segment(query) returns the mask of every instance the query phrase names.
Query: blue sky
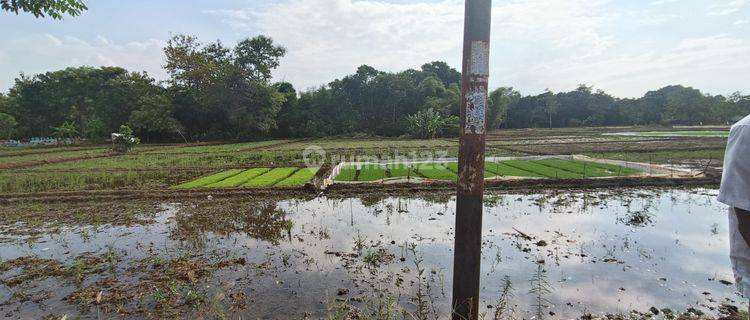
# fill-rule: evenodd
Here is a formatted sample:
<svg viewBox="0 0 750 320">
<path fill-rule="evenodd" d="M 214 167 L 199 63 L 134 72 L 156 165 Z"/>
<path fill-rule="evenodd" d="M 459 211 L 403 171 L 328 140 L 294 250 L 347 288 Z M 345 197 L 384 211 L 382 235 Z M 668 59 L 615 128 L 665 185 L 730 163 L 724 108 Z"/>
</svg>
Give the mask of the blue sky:
<svg viewBox="0 0 750 320">
<path fill-rule="evenodd" d="M 113 65 L 146 72 L 158 79 L 164 79 L 162 46 L 171 35 L 181 33 L 194 35 L 204 42 L 219 40 L 229 45 L 245 37 L 267 34 L 290 51 L 274 75 L 275 79 L 288 81 L 303 90 L 351 73 L 361 64 L 368 64 L 382 70 L 393 71 L 419 67 L 424 62 L 443 60 L 455 67 L 459 67 L 464 2 L 457 0 L 418 1 L 414 0 L 311 0 L 207 1 L 175 0 L 143 1 L 88 0 L 89 11 L 82 16 L 58 21 L 0 12 L 0 27 L 4 34 L 0 46 L 0 91 L 8 90 L 19 73 L 33 74 L 78 65 Z M 491 57 L 491 86 L 511 86 L 528 95 L 548 89 L 555 91 L 572 90 L 581 82 L 622 97 L 634 97 L 669 84 L 681 84 L 695 87 L 712 94 L 729 94 L 735 91 L 750 92 L 750 0 L 640 0 L 618 1 L 595 0 L 494 0 Z"/>
</svg>

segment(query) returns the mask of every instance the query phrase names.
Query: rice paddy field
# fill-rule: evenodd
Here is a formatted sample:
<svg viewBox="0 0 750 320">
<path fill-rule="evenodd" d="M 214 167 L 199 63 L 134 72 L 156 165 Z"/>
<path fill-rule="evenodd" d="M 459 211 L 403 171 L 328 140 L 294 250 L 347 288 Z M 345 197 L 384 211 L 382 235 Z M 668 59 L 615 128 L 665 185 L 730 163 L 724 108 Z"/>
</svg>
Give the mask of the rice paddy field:
<svg viewBox="0 0 750 320">
<path fill-rule="evenodd" d="M 287 187 L 291 187 L 302 186 L 312 179 L 318 168 L 256 168 L 244 170 L 238 169 L 232 169 L 216 173 L 177 185 L 172 188 L 177 189 L 185 189 L 208 188 L 219 189 L 224 188 L 247 187 L 270 187 L 274 186 Z"/>
<path fill-rule="evenodd" d="M 634 176 L 643 173 L 638 169 L 615 165 L 589 161 L 554 159 L 544 159 L 540 160 L 510 160 L 485 163 L 485 179 L 489 179 L 505 177 L 526 178 L 573 179 Z M 458 164 L 454 162 L 441 163 L 391 164 L 378 165 L 372 164 L 362 165 L 359 169 L 354 165 L 345 165 L 335 179 L 340 182 L 351 181 L 368 182 L 382 180 L 390 178 L 421 178 L 433 180 L 456 181 L 458 172 Z"/>
<path fill-rule="evenodd" d="M 653 131 L 633 132 L 629 132 L 613 133 L 613 135 L 629 135 L 649 137 L 722 137 L 726 138 L 729 134 L 729 131 L 717 131 L 703 130 L 701 131 Z"/>
<path fill-rule="evenodd" d="M 336 138 L 280 140 L 234 143 L 143 145 L 124 155 L 111 154 L 107 146 L 44 147 L 26 148 L 0 148 L 0 193 L 50 192 L 59 191 L 170 189 L 175 186 L 216 173 L 236 169 L 299 167 L 320 167 L 322 162 L 306 163 L 305 151 L 314 146 L 325 153 L 319 158 L 329 163 L 378 160 L 421 159 L 425 157 L 444 158 L 457 157 L 457 139 L 441 139 L 427 140 L 370 138 L 360 139 Z M 619 128 L 534 129 L 504 130 L 490 133 L 487 137 L 486 156 L 491 157 L 512 157 L 579 154 L 594 158 L 669 165 L 692 168 L 717 170 L 721 167 L 726 139 L 713 133 L 722 131 L 712 127 L 709 131 L 696 128 L 675 130 L 659 128 Z M 607 169 L 594 166 L 559 168 L 555 163 L 488 163 L 485 177 L 522 177 L 555 178 L 598 177 L 604 175 L 629 176 L 633 173 L 626 170 L 606 173 Z M 452 163 L 436 167 L 424 166 L 375 168 L 361 172 L 349 168 L 336 177 L 336 181 L 375 181 L 396 177 L 413 177 L 447 181 L 453 180 L 457 170 Z M 636 132 L 648 135 L 612 135 L 619 132 Z M 650 136 L 654 132 L 665 132 L 660 136 Z M 673 136 L 672 132 L 689 133 Z M 279 184 L 281 180 L 265 182 Z M 227 181 L 231 185 L 239 181 Z M 242 175 L 234 180 L 243 180 Z"/>
<path fill-rule="evenodd" d="M 0 316 L 15 319 L 450 319 L 456 209 L 455 183 L 458 172 L 456 139 L 338 138 L 221 143 L 142 145 L 126 154 L 112 154 L 106 146 L 0 148 Z M 487 135 L 483 213 L 480 306 L 479 319 L 743 319 L 748 301 L 736 295 L 729 259 L 725 207 L 715 200 L 726 141 L 717 128 L 618 128 L 595 128 L 500 130 Z M 651 175 L 653 166 L 686 174 Z M 634 136 L 619 132 L 643 132 Z M 333 184 L 323 190 L 321 182 Z"/>
</svg>

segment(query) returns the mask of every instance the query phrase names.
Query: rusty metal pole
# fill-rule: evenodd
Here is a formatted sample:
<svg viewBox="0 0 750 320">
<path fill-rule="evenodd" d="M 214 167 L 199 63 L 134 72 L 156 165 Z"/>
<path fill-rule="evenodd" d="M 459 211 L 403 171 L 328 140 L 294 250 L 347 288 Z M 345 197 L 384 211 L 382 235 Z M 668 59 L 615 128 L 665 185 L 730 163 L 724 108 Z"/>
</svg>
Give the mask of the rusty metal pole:
<svg viewBox="0 0 750 320">
<path fill-rule="evenodd" d="M 462 90 L 460 115 L 458 169 L 459 177 L 457 191 L 456 226 L 454 252 L 453 287 L 452 303 L 453 307 L 452 319 L 473 320 L 478 318 L 480 278 L 482 220 L 484 183 L 484 159 L 488 87 L 490 31 L 492 0 L 465 0 L 465 16 L 462 73 Z"/>
</svg>

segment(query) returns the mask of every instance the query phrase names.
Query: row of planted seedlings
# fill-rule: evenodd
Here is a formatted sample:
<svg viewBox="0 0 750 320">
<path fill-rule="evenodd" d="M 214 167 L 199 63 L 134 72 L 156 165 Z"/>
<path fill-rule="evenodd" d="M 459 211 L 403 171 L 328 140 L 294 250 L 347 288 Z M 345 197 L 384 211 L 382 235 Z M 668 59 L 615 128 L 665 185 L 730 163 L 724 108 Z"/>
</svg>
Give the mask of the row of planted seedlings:
<svg viewBox="0 0 750 320">
<path fill-rule="evenodd" d="M 544 178 L 549 179 L 577 179 L 631 176 L 641 174 L 642 170 L 612 164 L 572 159 L 544 158 L 537 159 L 517 159 L 486 162 L 484 175 L 486 179 Z M 418 181 L 425 180 L 457 181 L 458 165 L 456 161 L 445 161 L 443 162 L 404 163 L 381 164 L 377 163 L 342 164 L 334 170 L 334 181 L 339 182 L 366 182 L 396 180 Z"/>
<path fill-rule="evenodd" d="M 211 188 L 215 189 L 228 188 L 255 188 L 278 187 L 296 187 L 303 186 L 312 180 L 318 171 L 319 167 L 278 167 L 276 168 L 231 169 L 219 172 L 180 184 L 173 187 L 175 189 L 190 189 Z"/>
</svg>

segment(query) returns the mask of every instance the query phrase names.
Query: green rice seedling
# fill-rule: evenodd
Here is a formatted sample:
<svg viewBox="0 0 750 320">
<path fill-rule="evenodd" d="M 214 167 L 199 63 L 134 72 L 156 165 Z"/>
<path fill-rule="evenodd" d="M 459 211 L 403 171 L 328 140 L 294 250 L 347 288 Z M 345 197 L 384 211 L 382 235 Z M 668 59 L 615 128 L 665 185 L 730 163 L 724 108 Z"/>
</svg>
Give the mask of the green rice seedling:
<svg viewBox="0 0 750 320">
<path fill-rule="evenodd" d="M 224 171 L 181 184 L 174 187 L 176 189 L 187 189 L 198 188 L 206 186 L 223 180 L 238 174 L 243 171 L 240 169 L 233 169 Z"/>
<path fill-rule="evenodd" d="M 547 166 L 537 163 L 531 161 L 519 160 L 509 160 L 507 161 L 503 161 L 503 163 L 509 166 L 526 171 L 527 171 L 542 175 L 549 178 L 569 179 L 576 178 L 582 178 L 583 176 L 579 174 Z"/>
<path fill-rule="evenodd" d="M 302 186 L 311 180 L 315 175 L 318 172 L 319 168 L 302 168 L 287 178 L 279 182 L 274 186 L 283 187 Z"/>
<path fill-rule="evenodd" d="M 551 167 L 558 168 L 567 171 L 579 174 L 585 177 L 601 177 L 612 176 L 617 175 L 618 171 L 611 171 L 605 170 L 601 168 L 589 165 L 587 163 L 580 161 L 567 160 L 553 159 L 547 159 L 543 160 L 533 161 L 536 163 Z"/>
<path fill-rule="evenodd" d="M 339 181 L 356 181 L 357 170 L 355 166 L 351 165 L 347 165 L 347 166 L 342 167 L 339 173 L 334 179 L 334 180 Z"/>
<path fill-rule="evenodd" d="M 285 168 L 276 168 L 269 171 L 268 172 L 250 180 L 241 186 L 248 187 L 267 187 L 272 186 L 281 181 L 289 177 L 295 172 L 300 169 L 296 167 L 289 167 Z"/>
<path fill-rule="evenodd" d="M 579 161 L 587 164 L 587 168 L 589 166 L 599 168 L 607 171 L 611 173 L 610 177 L 611 176 L 628 176 L 637 175 L 643 171 L 633 168 L 629 168 L 627 167 L 610 164 L 594 162 L 586 161 Z"/>
<path fill-rule="evenodd" d="M 450 162 L 445 165 L 450 171 L 456 174 L 458 174 L 458 163 L 456 162 Z M 488 178 L 497 176 L 498 175 L 494 173 L 487 170 L 487 164 L 485 164 L 484 178 Z"/>
<path fill-rule="evenodd" d="M 426 178 L 436 180 L 446 180 L 457 181 L 457 175 L 444 166 L 438 164 L 432 163 L 424 163 L 416 165 L 416 170 L 418 174 Z"/>
<path fill-rule="evenodd" d="M 413 177 L 418 176 L 414 169 L 414 165 L 406 164 L 389 164 L 386 166 L 387 172 L 389 177 Z"/>
<path fill-rule="evenodd" d="M 372 181 L 384 179 L 386 171 L 384 167 L 379 165 L 366 165 L 361 168 L 358 178 L 357 176 L 357 181 Z"/>
<path fill-rule="evenodd" d="M 248 182 L 252 179 L 261 175 L 269 171 L 269 168 L 254 168 L 242 172 L 238 174 L 228 178 L 206 186 L 204 187 L 211 188 L 227 188 L 236 187 Z"/>
<path fill-rule="evenodd" d="M 513 167 L 501 162 L 490 162 L 485 165 L 485 170 L 493 173 L 500 176 L 523 177 L 546 177 L 540 174 L 528 171 Z"/>
</svg>

